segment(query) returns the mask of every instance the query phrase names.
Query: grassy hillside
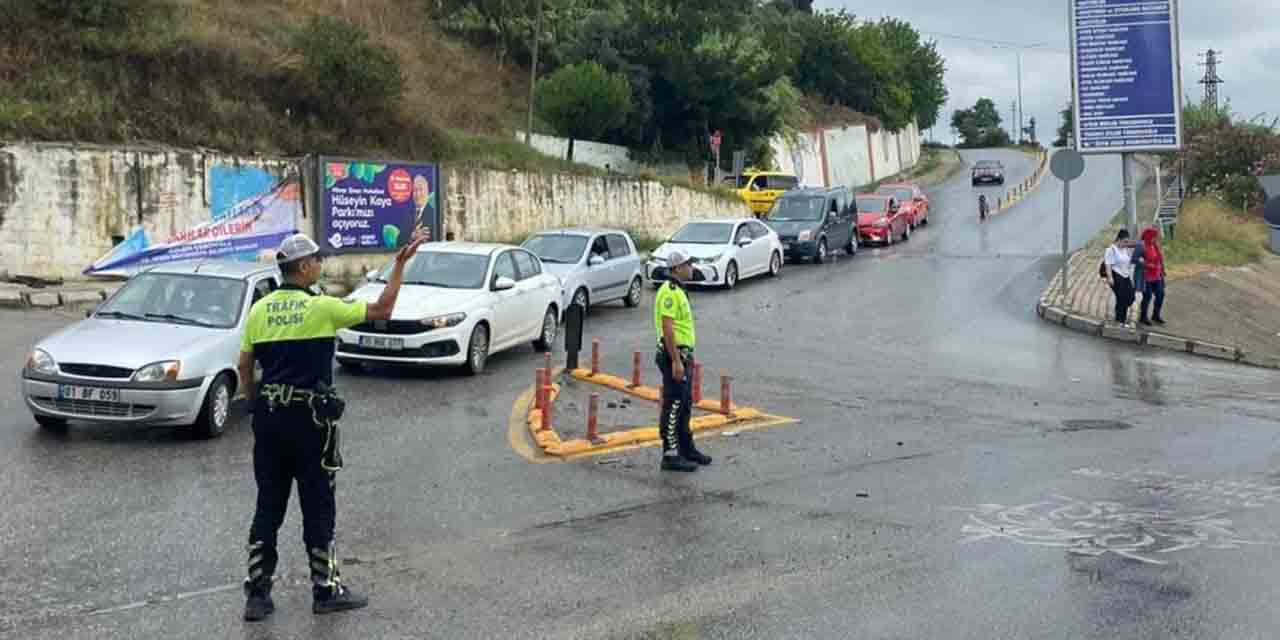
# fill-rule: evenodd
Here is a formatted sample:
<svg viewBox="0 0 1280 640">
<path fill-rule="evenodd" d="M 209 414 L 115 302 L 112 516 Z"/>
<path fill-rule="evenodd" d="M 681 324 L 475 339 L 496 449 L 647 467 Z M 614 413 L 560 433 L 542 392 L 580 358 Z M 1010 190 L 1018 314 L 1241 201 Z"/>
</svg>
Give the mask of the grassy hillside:
<svg viewBox="0 0 1280 640">
<path fill-rule="evenodd" d="M 182 146 L 200 146 L 241 153 L 343 152 L 452 160 L 478 160 L 496 166 L 558 165 L 512 142 L 510 131 L 523 119 L 527 76 L 518 69 L 498 70 L 492 54 L 445 36 L 414 0 L 284 0 L 270 4 L 245 0 L 0 0 L 0 107 L 0 139 L 114 143 L 147 141 Z M 298 50 L 298 36 L 316 16 L 338 17 L 362 28 L 369 44 L 389 50 L 404 79 L 397 96 L 381 102 L 360 100 L 361 91 L 335 91 Z M 310 45 L 325 48 L 336 64 L 367 64 L 367 56 L 348 55 L 346 45 L 330 35 Z M 299 96 L 312 98 L 311 109 L 299 108 Z M 329 117 L 330 106 L 350 117 Z"/>
</svg>

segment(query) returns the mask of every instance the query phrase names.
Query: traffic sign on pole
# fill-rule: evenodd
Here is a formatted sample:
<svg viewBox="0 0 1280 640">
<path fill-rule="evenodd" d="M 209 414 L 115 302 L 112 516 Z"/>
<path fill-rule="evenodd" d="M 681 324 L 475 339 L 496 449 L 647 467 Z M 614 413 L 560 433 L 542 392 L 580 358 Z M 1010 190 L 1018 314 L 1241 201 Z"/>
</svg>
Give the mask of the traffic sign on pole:
<svg viewBox="0 0 1280 640">
<path fill-rule="evenodd" d="M 1076 148 L 1082 153 L 1119 153 L 1179 150 L 1182 145 L 1180 55 L 1177 0 L 1069 0 L 1073 99 Z"/>
</svg>

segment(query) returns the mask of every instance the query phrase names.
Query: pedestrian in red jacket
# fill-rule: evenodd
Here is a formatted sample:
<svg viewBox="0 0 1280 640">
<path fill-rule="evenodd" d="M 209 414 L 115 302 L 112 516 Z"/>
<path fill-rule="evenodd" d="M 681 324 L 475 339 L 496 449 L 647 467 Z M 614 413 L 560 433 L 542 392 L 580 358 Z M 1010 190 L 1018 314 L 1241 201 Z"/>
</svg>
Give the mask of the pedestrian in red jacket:
<svg viewBox="0 0 1280 640">
<path fill-rule="evenodd" d="M 1158 242 L 1159 231 L 1155 228 L 1146 228 L 1141 235 L 1141 239 L 1143 246 L 1144 263 L 1143 274 L 1145 281 L 1145 287 L 1140 309 L 1141 314 L 1140 321 L 1142 325 L 1165 324 L 1161 314 L 1165 295 L 1165 280 L 1166 274 L 1164 261 L 1161 249 Z M 1149 320 L 1148 311 L 1154 298 L 1154 313 Z"/>
</svg>

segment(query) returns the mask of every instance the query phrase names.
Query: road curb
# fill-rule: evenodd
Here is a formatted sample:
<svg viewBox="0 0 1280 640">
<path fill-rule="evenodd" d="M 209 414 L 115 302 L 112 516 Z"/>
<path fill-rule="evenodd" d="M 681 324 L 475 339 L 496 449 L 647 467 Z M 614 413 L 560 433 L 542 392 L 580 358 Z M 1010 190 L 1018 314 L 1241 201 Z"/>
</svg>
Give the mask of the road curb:
<svg viewBox="0 0 1280 640">
<path fill-rule="evenodd" d="M 1047 174 L 1049 166 L 1048 162 L 1049 156 L 1048 151 L 1042 151 L 1038 154 L 1039 163 L 1034 173 L 1022 184 L 1016 185 L 1014 189 L 1006 189 L 1005 196 L 998 199 L 997 207 L 988 213 L 989 218 L 1005 212 L 1011 209 L 1036 191 Z"/>
<path fill-rule="evenodd" d="M 1045 321 L 1065 327 L 1076 332 L 1135 345 L 1191 354 L 1222 361 L 1228 361 L 1267 369 L 1280 369 L 1280 356 L 1267 354 L 1248 353 L 1234 347 L 1198 339 L 1111 325 L 1098 320 L 1074 314 L 1066 310 L 1048 303 L 1042 298 L 1036 304 L 1036 314 Z"/>
</svg>

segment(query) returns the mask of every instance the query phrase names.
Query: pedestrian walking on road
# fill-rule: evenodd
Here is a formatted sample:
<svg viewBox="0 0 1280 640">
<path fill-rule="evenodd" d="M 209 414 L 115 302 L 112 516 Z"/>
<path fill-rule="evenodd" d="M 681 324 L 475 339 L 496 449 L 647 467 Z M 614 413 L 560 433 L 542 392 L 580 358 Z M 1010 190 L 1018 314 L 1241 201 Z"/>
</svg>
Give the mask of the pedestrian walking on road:
<svg viewBox="0 0 1280 640">
<path fill-rule="evenodd" d="M 313 294 L 311 288 L 318 282 L 322 269 L 321 249 L 308 237 L 299 233 L 286 238 L 275 255 L 286 284 L 253 305 L 247 321 L 238 368 L 244 394 L 252 408 L 254 440 L 253 464 L 258 493 L 249 539 L 244 620 L 262 620 L 275 610 L 271 595 L 273 576 L 278 562 L 277 533 L 285 517 L 292 486 L 296 481 L 303 520 L 303 533 L 313 587 L 313 613 L 321 614 L 365 607 L 369 600 L 341 583 L 334 540 L 336 472 L 342 467 L 337 424 L 345 405 L 333 390 L 332 374 L 336 331 L 367 321 L 389 319 L 401 286 L 404 266 L 430 234 L 421 228 L 395 258 L 395 266 L 379 299 L 372 305 Z M 254 384 L 255 362 L 262 364 L 262 380 Z"/>
<path fill-rule="evenodd" d="M 710 465 L 713 459 L 697 450 L 690 426 L 692 407 L 692 387 L 690 379 L 694 365 L 694 349 L 696 345 L 696 333 L 693 313 L 683 284 L 692 279 L 692 258 L 679 251 L 673 251 L 668 258 L 670 272 L 668 279 L 658 291 L 655 301 L 654 319 L 658 342 L 655 361 L 662 374 L 663 401 L 659 427 L 663 452 L 660 468 L 664 470 L 688 472 L 696 471 L 700 465 Z"/>
<path fill-rule="evenodd" d="M 1162 309 L 1164 304 L 1166 271 L 1162 251 L 1158 241 L 1159 230 L 1150 226 L 1142 232 L 1141 240 L 1144 256 L 1144 268 L 1138 277 L 1144 281 L 1144 293 L 1140 308 L 1140 323 L 1149 326 L 1153 323 L 1162 325 L 1166 323 L 1162 317 Z M 1154 299 L 1154 313 L 1150 317 L 1148 313 Z"/>
<path fill-rule="evenodd" d="M 1135 292 L 1133 282 L 1133 244 L 1127 230 L 1122 229 L 1118 232 L 1115 243 L 1107 248 L 1104 257 L 1105 277 L 1115 296 L 1115 321 L 1123 326 L 1127 326 L 1128 312 L 1135 300 Z"/>
<path fill-rule="evenodd" d="M 988 215 L 989 207 L 985 194 L 979 194 L 978 204 L 980 217 L 980 222 L 985 220 Z"/>
</svg>

